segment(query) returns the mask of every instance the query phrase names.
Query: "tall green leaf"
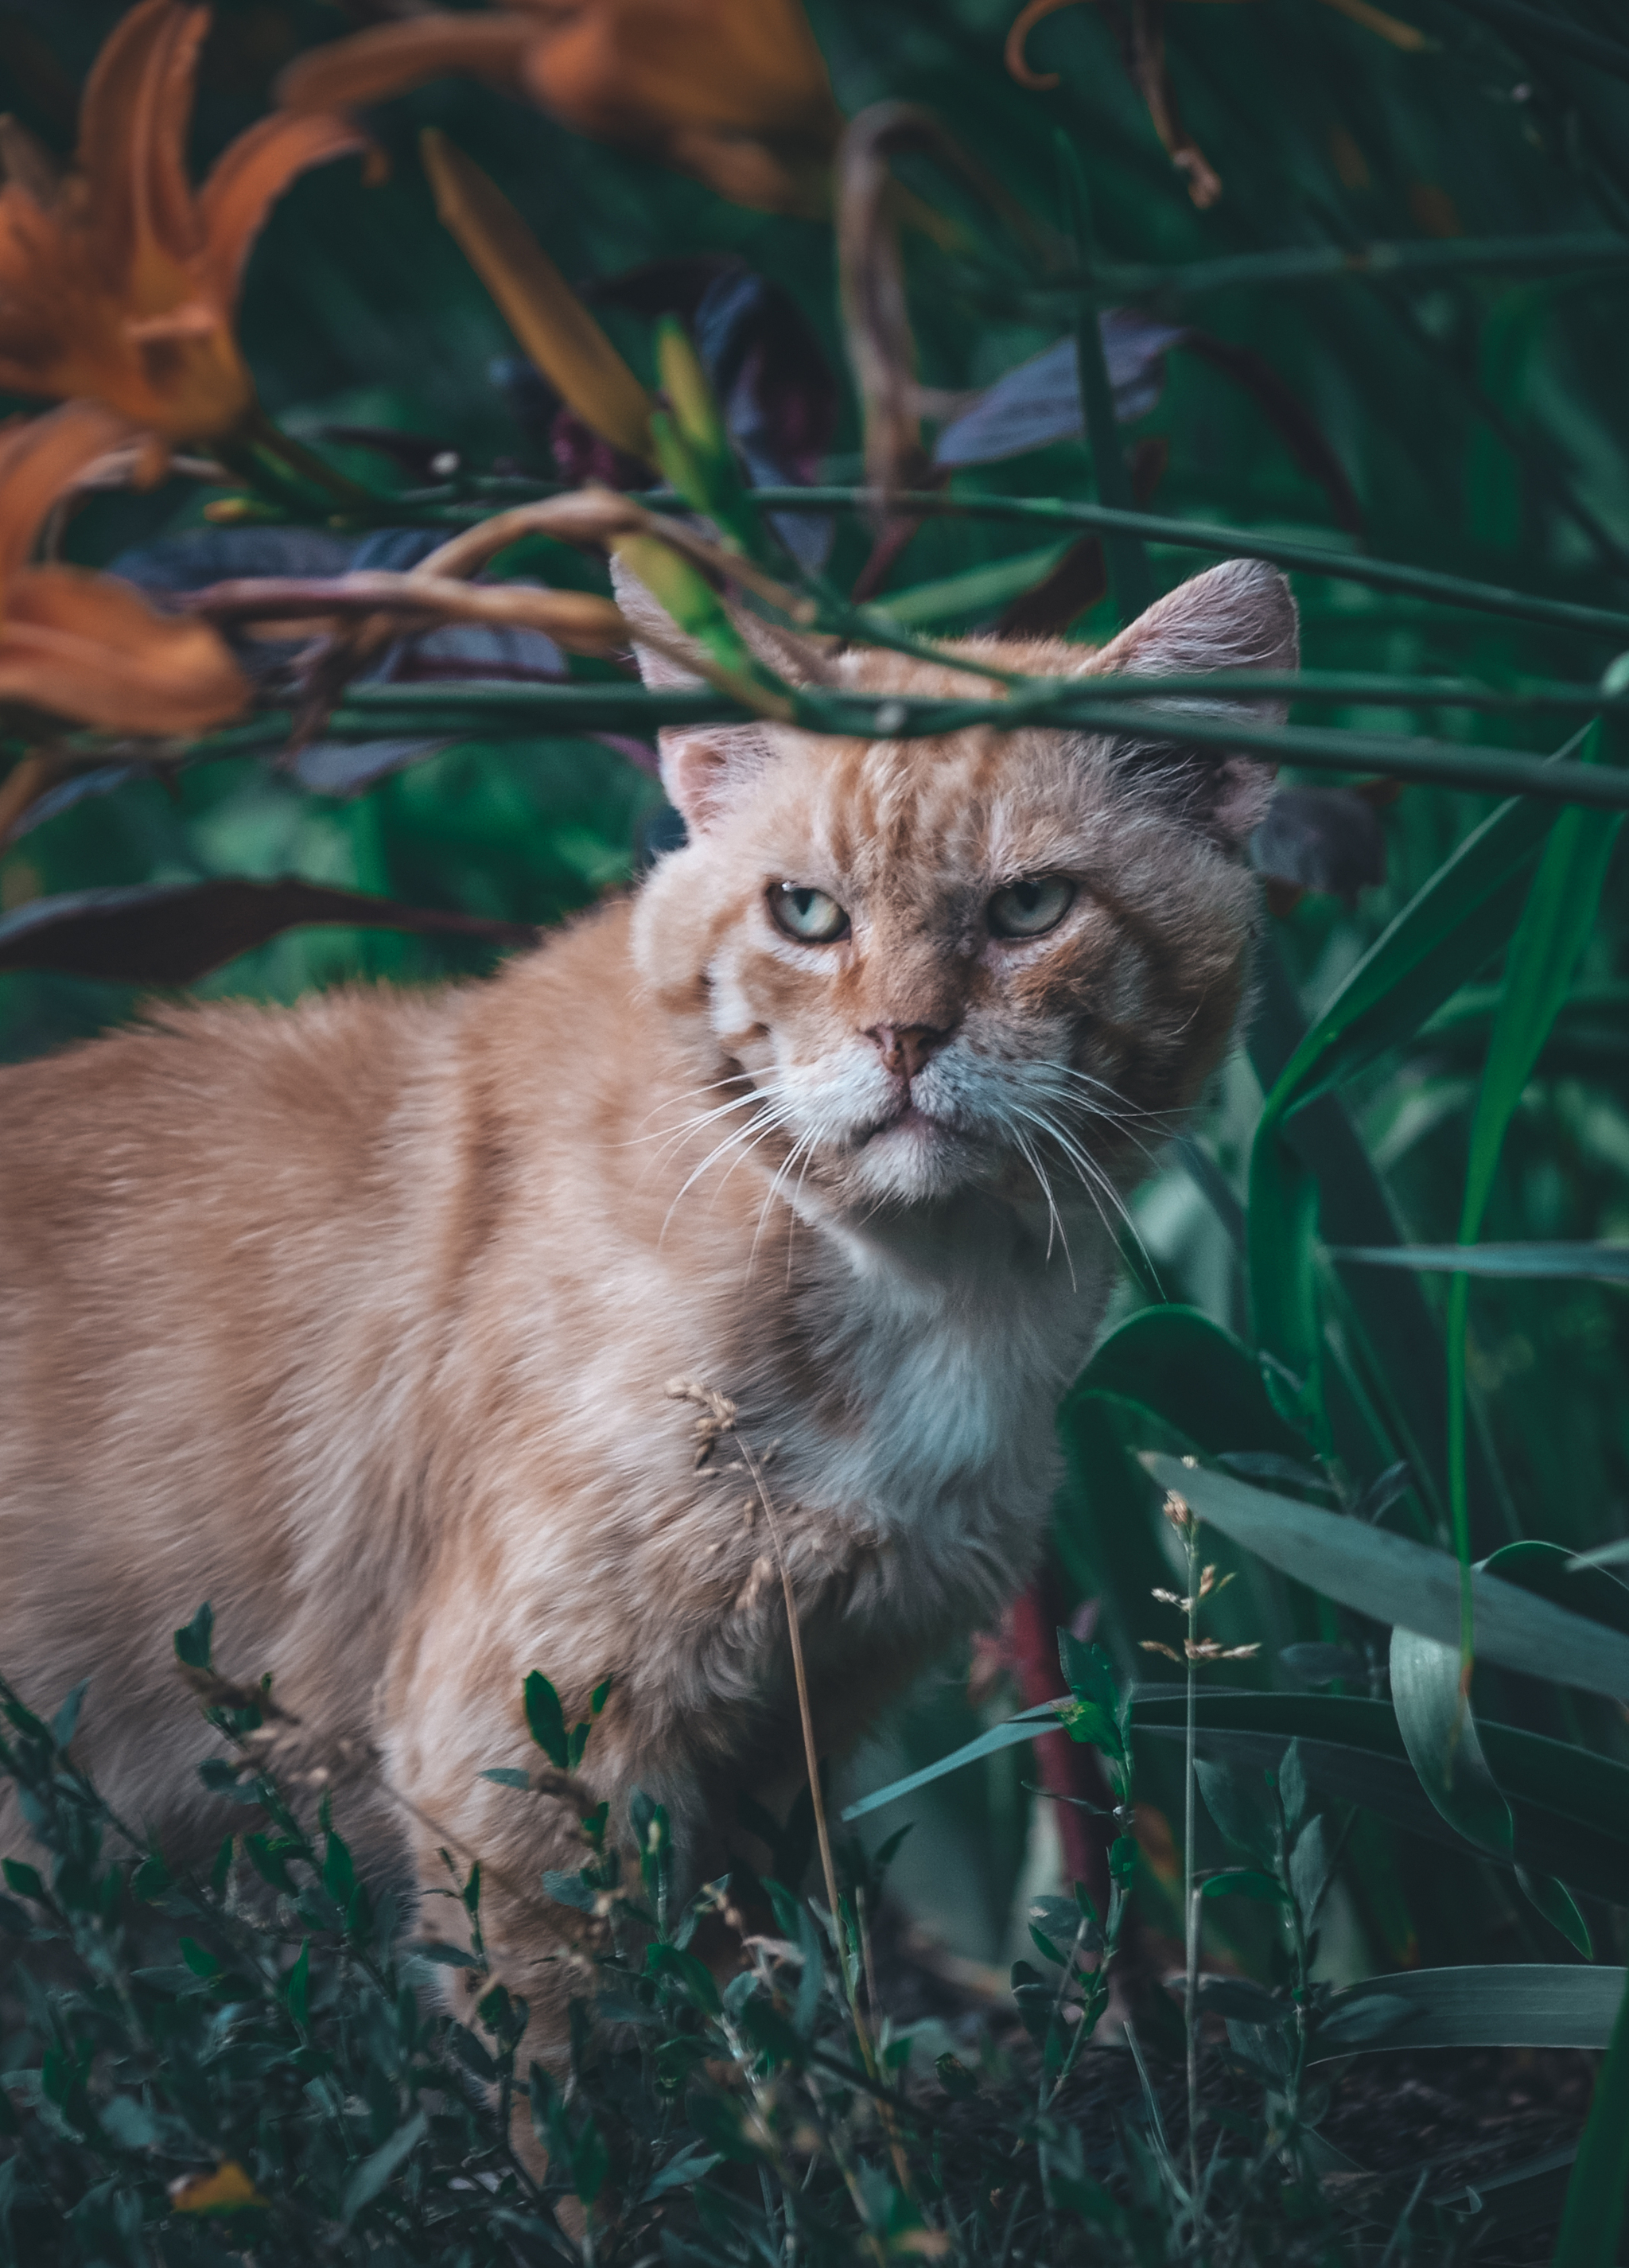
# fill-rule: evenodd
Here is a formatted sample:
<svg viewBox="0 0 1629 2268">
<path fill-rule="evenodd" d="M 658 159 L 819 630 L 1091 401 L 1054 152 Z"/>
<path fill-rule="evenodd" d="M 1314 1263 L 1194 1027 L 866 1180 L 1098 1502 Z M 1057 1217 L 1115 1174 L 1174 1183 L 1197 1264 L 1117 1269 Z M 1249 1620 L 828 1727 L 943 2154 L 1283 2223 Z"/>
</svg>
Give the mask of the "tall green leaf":
<svg viewBox="0 0 1629 2268">
<path fill-rule="evenodd" d="M 1554 822 L 1509 951 L 1473 1118 L 1458 1242 L 1476 1242 L 1508 1124 L 1566 993 L 1574 968 L 1590 936 L 1620 820 L 1570 807 Z M 1476 1640 L 1471 1572 L 1472 1551 L 1466 1478 L 1465 1398 L 1469 1279 L 1463 1272 L 1450 1281 L 1446 1329 L 1448 1367 L 1448 1478 L 1451 1522 L 1462 1568 L 1460 1649 L 1462 1684 L 1467 1683 Z M 1629 656 L 1609 671 L 1603 689 L 1616 694 L 1629 679 Z M 1604 727 L 1598 722 L 1588 728 L 1586 757 L 1598 757 Z"/>
<path fill-rule="evenodd" d="M 1450 1554 L 1382 1528 L 1249 1485 L 1230 1476 L 1152 1452 L 1141 1459 L 1159 1486 L 1182 1494 L 1201 1520 L 1318 1592 L 1375 1620 L 1452 1644 L 1458 1640 L 1461 1570 Z M 1489 1660 L 1540 1678 L 1552 1678 L 1621 1699 L 1629 1699 L 1629 1637 L 1488 1573 L 1472 1569 L 1470 1573 L 1483 1651 Z"/>
<path fill-rule="evenodd" d="M 1618 2257 L 1629 2185 L 1629 2153 L 1625 2139 L 1629 2131 L 1629 1977 L 1620 1983 L 1619 2004 L 1606 2058 L 1598 2074 L 1591 2110 L 1567 2191 L 1553 2268 L 1610 2268 Z"/>
</svg>

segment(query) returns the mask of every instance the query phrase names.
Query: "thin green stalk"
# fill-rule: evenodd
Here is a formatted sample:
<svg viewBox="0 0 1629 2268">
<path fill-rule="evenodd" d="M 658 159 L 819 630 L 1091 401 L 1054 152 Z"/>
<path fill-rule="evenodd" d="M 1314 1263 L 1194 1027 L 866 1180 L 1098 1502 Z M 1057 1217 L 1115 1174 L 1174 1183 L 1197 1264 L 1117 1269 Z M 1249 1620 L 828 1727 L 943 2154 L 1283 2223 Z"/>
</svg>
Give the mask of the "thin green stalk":
<svg viewBox="0 0 1629 2268">
<path fill-rule="evenodd" d="M 1076 244 L 1085 287 L 1075 325 L 1078 377 L 1084 431 L 1100 502 L 1122 512 L 1133 512 L 1136 501 L 1120 440 L 1113 393 L 1103 349 L 1097 300 L 1090 287 L 1092 255 L 1088 193 L 1072 143 L 1060 132 L 1056 140 L 1065 225 Z M 1145 545 L 1138 535 L 1119 531 L 1106 537 L 1104 547 L 1122 627 L 1132 621 L 1152 603 L 1156 591 Z"/>
<path fill-rule="evenodd" d="M 271 460 L 276 467 L 312 487 L 342 508 L 371 507 L 376 500 L 372 491 L 328 465 L 321 456 L 280 428 L 256 401 L 240 431 L 251 450 Z"/>
<path fill-rule="evenodd" d="M 1198 2139 L 1198 2002 L 1200 1893 L 1196 1882 L 1197 1682 L 1200 1570 L 1198 1554 L 1198 1523 L 1189 1513 L 1185 1532 L 1187 1556 L 1186 1624 L 1186 1691 L 1184 1823 L 1185 2016 L 1190 2185 L 1197 2239 L 1200 2188 Z"/>
<path fill-rule="evenodd" d="M 1147 708 L 1134 720 L 1139 738 L 1257 752 L 1271 761 L 1339 773 L 1363 771 L 1478 792 L 1525 795 L 1611 811 L 1629 810 L 1629 771 L 1435 740 L 1294 725 L 1279 726 Z M 748 712 L 711 690 L 645 692 L 639 688 L 571 684 L 492 688 L 357 687 L 324 725 L 323 738 L 348 741 L 420 735 L 446 739 L 534 738 L 606 730 L 647 732 L 662 724 L 744 720 Z M 1081 692 L 1073 680 L 1046 680 L 1022 684 L 1005 701 L 900 698 L 800 688 L 795 696 L 795 721 L 803 731 L 899 740 L 948 734 L 978 725 L 1036 725 L 1124 735 L 1129 726 L 1124 704 Z M 276 713 L 190 744 L 188 760 L 202 761 L 282 746 L 293 725 L 291 711 Z"/>
<path fill-rule="evenodd" d="M 1604 635 L 1620 641 L 1629 637 L 1629 613 L 1545 598 L 1444 573 L 1286 539 L 1258 537 L 1249 529 L 1139 512 L 1117 512 L 1105 505 L 1054 499 L 949 495 L 938 491 L 906 491 L 889 495 L 889 506 L 926 517 L 950 516 L 1139 534 L 1147 541 L 1225 556 L 1259 558 L 1286 568 L 1417 596 L 1437 603 Z M 762 508 L 773 512 L 875 507 L 876 497 L 864 487 L 759 488 L 754 493 Z M 679 499 L 648 497 L 652 509 L 681 509 Z"/>
<path fill-rule="evenodd" d="M 1629 267 L 1629 237 L 1595 232 L 1546 236 L 1524 235 L 1443 241 L 1380 241 L 1348 247 L 1329 245 L 1248 253 L 1166 268 L 1151 263 L 1099 263 L 1089 276 L 1029 286 L 1024 298 L 1045 303 L 1070 291 L 1091 291 L 1104 303 L 1153 298 L 1176 302 L 1238 288 L 1277 288 L 1394 275 L 1417 280 L 1464 273 L 1507 272 L 1533 267 L 1552 274 L 1561 268 Z"/>
</svg>

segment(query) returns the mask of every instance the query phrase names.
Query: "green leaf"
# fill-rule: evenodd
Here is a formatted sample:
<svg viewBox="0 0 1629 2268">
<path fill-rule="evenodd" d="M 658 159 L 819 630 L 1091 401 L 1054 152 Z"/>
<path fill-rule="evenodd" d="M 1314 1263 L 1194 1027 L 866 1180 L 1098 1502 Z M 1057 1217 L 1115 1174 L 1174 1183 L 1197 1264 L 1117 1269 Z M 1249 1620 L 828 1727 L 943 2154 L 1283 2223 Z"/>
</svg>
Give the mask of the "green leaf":
<svg viewBox="0 0 1629 2268">
<path fill-rule="evenodd" d="M 483 1769 L 478 1776 L 495 1784 L 524 1790 L 530 1788 L 530 1774 L 517 1768 L 495 1767 Z"/>
<path fill-rule="evenodd" d="M 304 2029 L 308 2021 L 311 1941 L 308 1938 L 302 1943 L 299 1955 L 284 1979 L 283 1991 L 291 2018 L 297 2026 Z"/>
<path fill-rule="evenodd" d="M 882 1787 L 847 1806 L 839 1815 L 848 1824 L 912 1793 L 942 1777 L 1000 1750 L 1059 1729 L 1073 1703 L 1066 1697 L 1023 1712 L 1021 1716 L 993 1727 L 947 1756 Z"/>
<path fill-rule="evenodd" d="M 1629 1242 L 1482 1242 L 1467 1245 L 1404 1245 L 1383 1247 L 1327 1247 L 1329 1257 L 1342 1263 L 1403 1269 L 1419 1272 L 1456 1274 L 1499 1279 L 1542 1279 L 1565 1281 L 1629 1281 Z"/>
<path fill-rule="evenodd" d="M 1412 1034 L 1502 944 L 1516 917 L 1522 877 L 1556 821 L 1556 813 L 1529 801 L 1512 800 L 1469 836 L 1383 932 L 1296 1047 L 1266 1097 L 1251 1149 L 1248 1241 L 1252 1312 L 1258 1342 L 1306 1383 L 1303 1399 L 1291 1412 L 1298 1423 L 1317 1424 L 1323 1342 L 1316 1278 L 1317 1182 L 1284 1139 L 1286 1121 Z"/>
<path fill-rule="evenodd" d="M 1316 2036 L 1312 2061 L 1359 2048 L 1368 2051 L 1404 2044 L 1411 2047 L 1540 2046 L 1601 2049 L 1611 2041 L 1629 1970 L 1566 1965 L 1502 1963 L 1401 1972 L 1356 1985 L 1335 1996 Z M 1378 1999 L 1392 2005 L 1396 2019 L 1369 2036 L 1342 2041 L 1342 2019 Z"/>
<path fill-rule="evenodd" d="M 1330 1862 L 1327 1832 L 1322 1816 L 1315 1816 L 1308 1822 L 1291 1852 L 1288 1867 L 1290 1887 L 1304 1932 L 1312 1933 L 1330 1879 Z"/>
<path fill-rule="evenodd" d="M 428 2133 L 428 2115 L 421 2110 L 387 2140 L 358 2165 L 345 2185 L 340 2217 L 347 2227 L 387 2186 Z"/>
<path fill-rule="evenodd" d="M 1309 1784 L 1319 1794 L 1369 1807 L 1419 1834 L 1465 1852 L 1481 1849 L 1460 1838 L 1428 1799 L 1418 1778 L 1389 1705 L 1357 1697 L 1212 1691 L 1198 1694 L 1197 1710 L 1202 1752 L 1235 1757 L 1242 1768 L 1272 1769 L 1294 1738 Z M 1515 1814 L 1517 1861 L 1559 1874 L 1581 1889 L 1617 1902 L 1629 1870 L 1629 1768 L 1577 1746 L 1484 1719 L 1478 1726 L 1485 1751 Z M 1139 1698 L 1132 1717 L 1137 1733 L 1176 1742 L 1185 1738 L 1185 1698 L 1182 1695 Z"/>
<path fill-rule="evenodd" d="M 1524 877 L 1560 816 L 1557 807 L 1512 799 L 1469 834 L 1386 929 L 1330 999 L 1284 1070 L 1264 1106 L 1264 1121 L 1276 1123 L 1364 1069 L 1387 1049 L 1405 1041 L 1500 947 L 1515 924 Z M 1571 756 L 1587 735 L 1585 727 L 1556 753 L 1560 760 Z"/>
<path fill-rule="evenodd" d="M 1616 1977 L 1618 2005 L 1605 2061 L 1597 2075 L 1590 2112 L 1568 2188 L 1553 2262 L 1555 2268 L 1609 2268 L 1618 2260 L 1629 2184 L 1629 2151 L 1625 2148 L 1625 2135 L 1629 2132 L 1629 1971 L 1588 1972 L 1602 1981 Z"/>
<path fill-rule="evenodd" d="M 1256 1358 L 1241 1340 L 1195 1308 L 1170 1304 L 1143 1308 L 1108 1336 L 1095 1354 L 1063 1404 L 1065 1423 L 1081 1395 L 1107 1393 L 1151 1410 L 1206 1454 L 1257 1449 L 1305 1461 L 1306 1444 L 1279 1414 L 1266 1392 Z"/>
<path fill-rule="evenodd" d="M 0 1870 L 8 1887 L 19 1896 L 41 1904 L 49 1904 L 48 1895 L 42 1880 L 35 1867 L 26 1862 L 6 1859 L 0 1861 Z"/>
<path fill-rule="evenodd" d="M 1073 547 L 1063 541 L 890 593 L 873 603 L 873 610 L 901 626 L 924 627 L 956 621 L 988 618 L 1049 575 Z"/>
<path fill-rule="evenodd" d="M 1513 1855 L 1515 1819 L 1484 1754 L 1472 1707 L 1463 1695 L 1460 1655 L 1453 1647 L 1398 1630 L 1392 1636 L 1389 1680 L 1398 1724 L 1423 1785 L 1441 1814 L 1463 1835 L 1506 1860 Z M 1559 1547 L 1537 1541 L 1507 1546 L 1482 1565 L 1540 1596 L 1553 1597 L 1581 1610 L 1603 1609 L 1594 1617 L 1620 1630 L 1629 1629 L 1629 1588 L 1595 1570 L 1570 1575 L 1567 1555 Z M 1515 1876 L 1523 1894 L 1587 1960 L 1594 1956 L 1590 1933 L 1569 1893 L 1553 1877 L 1517 1864 Z"/>
<path fill-rule="evenodd" d="M 190 1623 L 173 1632 L 173 1644 L 177 1659 L 188 1667 L 208 1669 L 211 1665 L 213 1614 L 211 1605 L 206 1601 L 199 1609 Z"/>
<path fill-rule="evenodd" d="M 1201 1886 L 1201 1896 L 1207 1897 L 1236 1895 L 1282 1905 L 1288 1904 L 1288 1894 L 1279 1881 L 1271 1876 L 1252 1869 L 1232 1869 L 1209 1876 Z"/>
<path fill-rule="evenodd" d="M 52 1740 L 59 1749 L 66 1749 L 72 1741 L 90 1680 L 87 1676 L 79 1682 L 67 1695 L 51 1721 L 50 1731 Z"/>
<path fill-rule="evenodd" d="M 1180 1492 L 1204 1521 L 1318 1592 L 1379 1621 L 1457 1645 L 1459 1638 L 1459 1568 L 1449 1554 L 1384 1529 L 1252 1488 L 1231 1476 L 1151 1453 L 1141 1460 L 1160 1486 Z M 1479 1571 L 1472 1576 L 1479 1649 L 1487 1659 L 1539 1677 L 1561 1677 L 1566 1683 L 1618 1698 L 1629 1697 L 1629 1638 Z"/>
<path fill-rule="evenodd" d="M 1195 1764 L 1196 1780 L 1208 1812 L 1227 1840 L 1264 1865 L 1272 1865 L 1276 1852 L 1275 1818 L 1265 1786 L 1259 1777 L 1254 1784 L 1226 1765 L 1199 1757 Z"/>
<path fill-rule="evenodd" d="M 713 2170 L 721 2161 L 719 2154 L 697 2143 L 690 2143 L 681 2150 L 652 2176 L 638 2200 L 643 2205 L 675 2189 L 691 2186 Z"/>
<path fill-rule="evenodd" d="M 1478 1738 L 1475 1719 L 1462 1690 L 1458 1647 L 1398 1628 L 1393 1631 L 1390 1652 L 1391 1691 L 1398 1725 L 1423 1786 L 1440 1812 L 1463 1836 L 1506 1860 L 1513 1855 L 1515 1830 L 1511 1809 L 1496 1785 Z"/>
<path fill-rule="evenodd" d="M 1594 1959 L 1593 1940 L 1586 1920 L 1565 1885 L 1552 1876 L 1535 1873 L 1521 1864 L 1515 1868 L 1516 1881 L 1526 1898 L 1587 1962 Z"/>
<path fill-rule="evenodd" d="M 564 1772 L 569 1769 L 568 1736 L 558 1694 L 549 1680 L 535 1670 L 527 1676 L 523 1690 L 525 1712 L 530 1734 L 557 1770 Z"/>
<path fill-rule="evenodd" d="M 1485 1211 L 1505 1136 L 1535 1063 L 1566 996 L 1574 967 L 1591 933 L 1620 819 L 1593 816 L 1574 807 L 1562 814 L 1553 825 L 1507 958 L 1505 975 L 1473 1116 L 1458 1242 L 1474 1244 Z M 1467 1672 L 1475 1647 L 1474 1602 L 1470 1571 L 1472 1552 L 1467 1491 L 1465 1384 L 1469 1286 L 1464 1274 L 1455 1274 L 1450 1283 L 1445 1329 L 1448 1366 L 1448 1469 L 1450 1512 L 1456 1546 L 1463 1571 L 1460 1656 Z M 1603 729 L 1598 722 L 1589 728 L 1589 754 L 1599 754 Z M 1609 690 L 1621 689 L 1609 671 Z"/>
<path fill-rule="evenodd" d="M 354 1862 L 347 1845 L 336 1831 L 330 1830 L 326 1837 L 322 1872 L 323 1885 L 335 1903 L 343 1911 L 348 1906 L 356 1886 Z"/>
</svg>

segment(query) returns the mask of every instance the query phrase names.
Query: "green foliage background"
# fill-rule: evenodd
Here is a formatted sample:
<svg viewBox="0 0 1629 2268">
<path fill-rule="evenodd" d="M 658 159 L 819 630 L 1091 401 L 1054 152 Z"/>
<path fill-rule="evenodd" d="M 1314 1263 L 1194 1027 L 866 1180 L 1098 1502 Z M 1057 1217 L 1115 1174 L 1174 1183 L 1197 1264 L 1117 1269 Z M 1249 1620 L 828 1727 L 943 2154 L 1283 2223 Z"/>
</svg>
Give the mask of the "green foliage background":
<svg viewBox="0 0 1629 2268">
<path fill-rule="evenodd" d="M 1319 0 L 1170 6 L 1166 32 L 1183 113 L 1225 185 L 1213 210 L 1194 210 L 1095 7 L 1065 10 L 1031 35 L 1031 62 L 1060 75 L 1055 92 L 1024 91 L 1001 68 L 1008 7 L 968 0 L 812 0 L 810 12 L 844 109 L 898 97 L 933 107 L 1037 217 L 1060 220 L 1051 132 L 1065 131 L 1085 168 L 1099 258 L 1170 266 L 1294 247 L 1615 233 L 1629 228 L 1629 87 L 1534 32 L 1496 31 L 1473 0 L 1424 0 L 1408 11 L 1434 45 L 1405 54 Z M 1268 359 L 1323 431 L 1358 493 L 1374 553 L 1605 606 L 1629 606 L 1629 468 L 1622 442 L 1628 264 L 1576 266 L 1557 249 L 1508 270 L 1233 286 L 1168 304 Z M 302 180 L 276 210 L 250 269 L 240 330 L 269 409 L 298 435 L 332 422 L 388 423 L 550 475 L 488 372 L 513 342 L 434 213 L 416 153 L 418 128 L 435 122 L 492 172 L 573 280 L 672 254 L 731 250 L 786 287 L 844 371 L 830 229 L 740 210 L 631 151 L 598 146 L 498 94 L 446 83 L 386 107 L 375 122 L 394 170 L 372 189 L 348 164 Z M 597 742 L 515 740 L 458 746 L 348 803 L 313 796 L 260 762 L 223 761 L 85 802 L 22 839 L 0 863 L 0 904 L 99 884 L 284 873 L 507 919 L 553 922 L 628 878 L 652 784 Z M 1522 1534 L 1587 1548 L 1629 1527 L 1624 1293 L 1610 1285 L 1484 1283 L 1472 1291 L 1470 1378 L 1492 1456 L 1478 1550 Z M 1629 1234 L 1629 1120 L 1619 866 L 1576 983 L 1517 1109 L 1483 1233 L 1493 1239 L 1604 1240 Z M 1500 968 L 1495 958 L 1441 1021 L 1353 1080 L 1342 1101 L 1411 1240 L 1450 1241 L 1458 1223 L 1469 1120 Z M 1168 444 L 1158 512 L 1348 543 L 1259 408 L 1200 359 L 1174 352 L 1158 406 L 1124 436 Z M 1228 1070 L 1196 1138 L 1214 1170 L 1163 1160 L 1135 1205 L 1152 1268 L 1126 1277 L 1122 1314 L 1164 1292 L 1242 1332 L 1249 1322 L 1237 1214 L 1262 1089 L 1260 1036 Z M 1599 677 L 1611 643 L 1299 578 L 1308 667 L 1471 676 L 1490 685 Z M 1064 335 L 1074 306 L 1026 284 L 1006 240 L 955 186 L 907 159 L 901 173 L 963 225 L 976 252 L 908 239 L 911 305 L 926 383 L 977 387 Z M 1355 1845 L 1353 1962 L 1565 1950 L 1488 1866 L 1366 1826 Z M 1447 790 L 1411 788 L 1386 814 L 1389 878 L 1351 907 L 1314 895 L 1273 928 L 1273 1016 L 1311 1015 L 1492 804 Z M 1029 1807 L 1008 1752 L 927 1798 L 903 1879 L 956 1885 L 934 1918 L 985 1957 L 1006 1940 Z M 1137 1639 L 1160 1627 L 1146 1588 L 1165 1576 L 1154 1493 L 1079 1433 L 1061 1541 L 1073 1586 L 1106 1600 L 1102 1631 L 1129 1668 Z M 206 62 L 195 144 L 199 165 L 263 109 L 269 75 L 297 49 L 352 27 L 337 6 L 221 0 Z M 429 940 L 326 930 L 294 932 L 224 968 L 197 989 L 278 998 L 358 976 L 416 983 L 480 968 L 477 951 Z M 0 14 L 0 100 L 65 149 L 76 85 L 116 11 L 79 0 L 38 0 Z M 20 1057 L 115 1022 L 136 1004 L 129 989 L 15 974 L 0 978 L 0 1052 Z M 1547 750 L 1563 733 L 1542 718 L 1321 704 L 1308 720 Z M 891 574 L 893 591 L 1033 548 L 1029 531 L 948 518 L 926 524 Z M 1337 1632 L 1306 1593 L 1255 1567 L 1232 1594 L 1224 1634 L 1282 1644 Z M 181 484 L 83 512 L 71 547 L 92 563 L 197 515 Z M 1059 444 L 957 479 L 962 492 L 1089 497 L 1095 487 L 1086 446 Z M 901 1714 L 888 1757 L 921 1763 L 977 1727 L 950 1675 Z M 1573 1734 L 1613 1756 L 1625 1748 L 1613 1712 L 1565 1705 Z M 611 311 L 605 322 L 642 376 L 654 372 L 649 327 Z M 846 393 L 829 473 L 857 474 L 859 415 Z M 835 579 L 858 572 L 867 541 L 851 521 L 839 534 Z M 1619 28 L 1604 0 L 1579 0 L 1566 20 L 1607 35 Z M 1499 1705 L 1522 1722 L 1554 1706 L 1507 1684 Z M 1202 563 L 1154 546 L 1162 586 Z M 1112 599 L 1076 626 L 1084 637 L 1114 627 Z"/>
</svg>

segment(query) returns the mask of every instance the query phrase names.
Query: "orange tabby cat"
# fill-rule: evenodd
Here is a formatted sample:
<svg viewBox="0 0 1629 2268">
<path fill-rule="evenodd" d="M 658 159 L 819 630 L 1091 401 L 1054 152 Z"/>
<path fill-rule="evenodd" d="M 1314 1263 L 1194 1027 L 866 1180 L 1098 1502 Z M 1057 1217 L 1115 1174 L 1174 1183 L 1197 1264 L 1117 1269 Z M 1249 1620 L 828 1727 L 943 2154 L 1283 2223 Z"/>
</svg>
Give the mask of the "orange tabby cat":
<svg viewBox="0 0 1629 2268">
<path fill-rule="evenodd" d="M 1244 997 L 1257 898 L 1238 850 L 1266 805 L 1269 775 L 1247 760 L 1036 730 L 871 745 L 756 725 L 665 733 L 663 777 L 690 833 L 632 895 L 605 904 L 489 982 L 424 994 L 357 988 L 280 1008 L 186 1007 L 3 1075 L 0 1247 L 0 1668 L 37 1706 L 92 1675 L 81 1749 L 111 1800 L 181 1847 L 222 1831 L 190 1764 L 215 1744 L 170 1666 L 170 1631 L 210 1597 L 224 1663 L 257 1675 L 307 1725 L 375 1749 L 403 1807 L 362 1786 L 342 1801 L 342 1825 L 441 1882 L 443 1841 L 488 1860 L 488 1939 L 534 2014 L 529 2055 L 556 2037 L 570 1966 L 550 1961 L 575 1919 L 542 1896 L 540 1869 L 580 1863 L 570 1805 L 483 1781 L 484 1768 L 534 1764 L 520 1703 L 526 1673 L 542 1668 L 575 1718 L 613 1680 L 585 1769 L 616 1818 L 635 1784 L 667 1805 L 690 1879 L 721 1869 L 740 1790 L 784 1797 L 801 1770 L 783 1600 L 767 1532 L 741 1478 L 695 1469 L 693 1412 L 664 1395 L 677 1373 L 730 1394 L 772 1469 L 823 1748 L 839 1748 L 921 1663 L 998 1611 L 1036 1557 L 1056 1480 L 1053 1406 L 1091 1346 L 1115 1266 L 1104 1220 L 1142 1164 L 1141 1133 L 1190 1106 L 1230 1042 Z M 1184 584 L 1095 657 L 1061 644 L 963 645 L 962 659 L 1038 673 L 1294 666 L 1294 613 L 1282 578 L 1238 562 Z M 867 650 L 830 665 L 853 688 L 967 694 L 967 673 Z M 623 607 L 666 628 L 636 585 Z"/>
</svg>

